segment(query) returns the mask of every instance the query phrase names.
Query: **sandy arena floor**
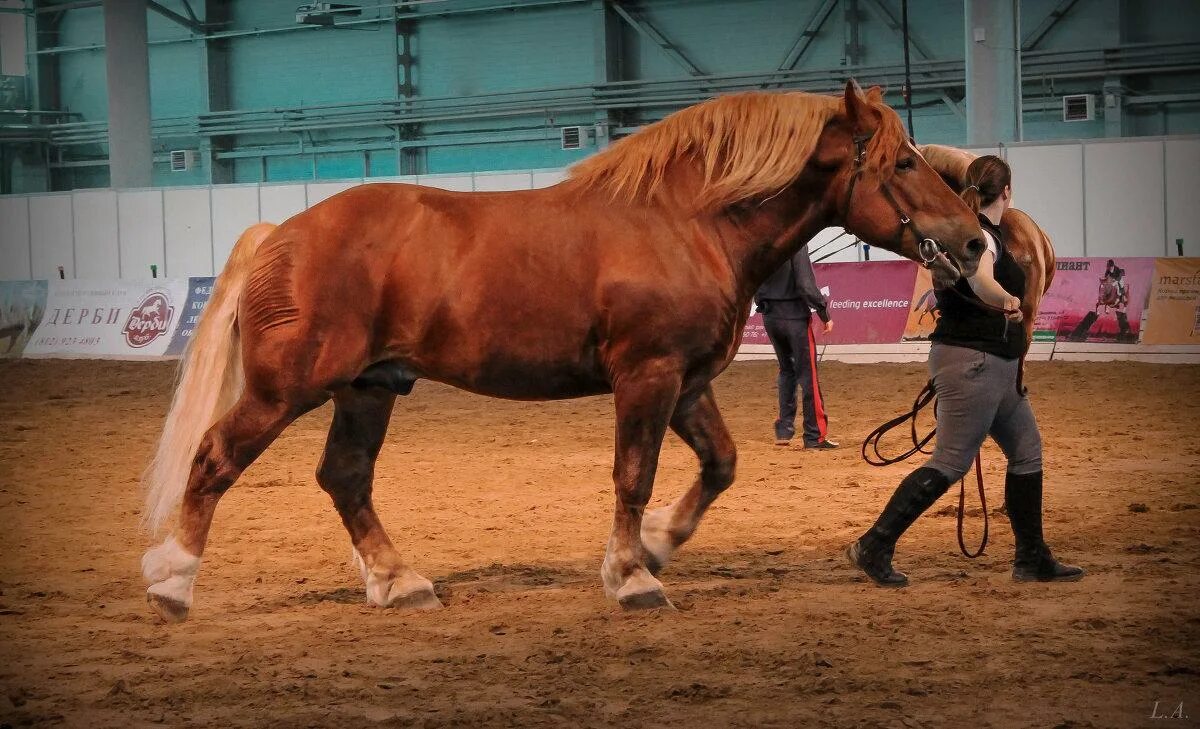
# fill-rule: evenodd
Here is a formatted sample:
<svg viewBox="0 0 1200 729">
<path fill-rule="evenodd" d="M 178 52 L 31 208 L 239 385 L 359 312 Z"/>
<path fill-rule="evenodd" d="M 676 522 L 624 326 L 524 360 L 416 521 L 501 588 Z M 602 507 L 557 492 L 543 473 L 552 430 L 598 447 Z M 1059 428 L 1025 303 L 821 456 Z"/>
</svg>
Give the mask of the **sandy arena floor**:
<svg viewBox="0 0 1200 729">
<path fill-rule="evenodd" d="M 156 623 L 145 605 L 138 566 L 147 538 L 138 531 L 139 473 L 158 434 L 172 379 L 172 364 L 25 361 L 0 364 L 0 726 L 487 726 L 1180 727 L 1200 725 L 1200 367 L 1083 363 L 1033 364 L 1028 378 L 1045 437 L 1048 466 L 1047 534 L 1059 554 L 1091 571 L 1080 584 L 1018 585 L 1010 581 L 1011 531 L 1002 515 L 992 522 L 992 547 L 975 563 L 958 556 L 949 495 L 902 540 L 896 563 L 914 580 L 907 590 L 887 591 L 868 585 L 842 562 L 841 548 L 868 526 L 906 468 L 872 469 L 859 460 L 857 441 L 885 417 L 903 411 L 923 382 L 923 365 L 823 365 L 833 431 L 847 446 L 831 454 L 773 447 L 770 440 L 774 371 L 768 363 L 736 363 L 717 382 L 717 396 L 740 447 L 739 479 L 662 577 L 679 611 L 624 615 L 604 599 L 597 574 L 611 519 L 611 400 L 606 398 L 539 404 L 487 400 L 424 381 L 399 405 L 377 470 L 376 503 L 395 542 L 437 586 L 447 609 L 424 615 L 368 608 L 341 523 L 313 476 L 331 411 L 325 407 L 293 425 L 225 498 L 217 516 L 190 623 L 170 628 Z M 696 464 L 688 449 L 669 438 L 654 501 L 670 500 L 690 484 Z M 1002 460 L 991 446 L 985 456 L 993 505 L 1002 501 Z M 1181 709 L 1188 719 L 1150 719 L 1156 705 L 1163 716 Z M 982 526 L 976 508 L 971 539 Z"/>
</svg>

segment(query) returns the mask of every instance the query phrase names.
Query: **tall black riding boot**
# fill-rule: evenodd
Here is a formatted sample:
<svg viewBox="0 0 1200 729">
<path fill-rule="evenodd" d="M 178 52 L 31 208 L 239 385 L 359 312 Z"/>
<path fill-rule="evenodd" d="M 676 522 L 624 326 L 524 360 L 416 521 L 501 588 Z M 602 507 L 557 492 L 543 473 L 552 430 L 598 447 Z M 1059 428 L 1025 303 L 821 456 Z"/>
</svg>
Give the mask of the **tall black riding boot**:
<svg viewBox="0 0 1200 729">
<path fill-rule="evenodd" d="M 1068 335 L 1067 340 L 1073 342 L 1082 342 L 1086 341 L 1091 328 L 1098 319 L 1098 314 L 1094 311 L 1087 313 L 1083 319 L 1079 322 L 1072 332 Z"/>
<path fill-rule="evenodd" d="M 1129 323 L 1127 313 L 1119 311 L 1116 316 L 1118 322 L 1119 330 L 1117 337 L 1117 342 L 1129 343 L 1131 342 L 1136 343 L 1136 338 L 1132 333 L 1131 327 Z"/>
<path fill-rule="evenodd" d="M 1043 471 L 1021 475 L 1007 474 L 1005 485 L 1006 505 L 1016 544 L 1013 579 L 1019 581 L 1072 581 L 1080 579 L 1084 573 L 1083 569 L 1057 562 L 1043 539 L 1042 516 Z"/>
<path fill-rule="evenodd" d="M 846 554 L 852 564 L 863 570 L 877 585 L 888 587 L 901 587 L 907 584 L 907 576 L 892 569 L 891 562 L 896 542 L 914 521 L 948 490 L 950 482 L 940 471 L 927 467 L 921 467 L 911 473 L 902 481 L 874 525 L 862 537 L 847 548 Z"/>
</svg>

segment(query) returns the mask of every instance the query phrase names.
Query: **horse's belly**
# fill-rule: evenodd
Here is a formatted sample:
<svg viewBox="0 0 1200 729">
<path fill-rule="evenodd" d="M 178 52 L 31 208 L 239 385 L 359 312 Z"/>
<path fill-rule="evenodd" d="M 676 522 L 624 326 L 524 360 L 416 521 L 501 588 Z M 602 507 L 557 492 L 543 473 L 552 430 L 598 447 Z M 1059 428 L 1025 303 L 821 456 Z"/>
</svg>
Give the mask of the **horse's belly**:
<svg viewBox="0 0 1200 729">
<path fill-rule="evenodd" d="M 482 395 L 519 400 L 546 400 L 565 399 L 605 394 L 612 391 L 607 379 L 597 373 L 581 367 L 540 367 L 525 363 L 496 360 L 482 363 L 470 371 L 451 371 L 445 370 L 427 375 L 431 379 Z"/>
</svg>

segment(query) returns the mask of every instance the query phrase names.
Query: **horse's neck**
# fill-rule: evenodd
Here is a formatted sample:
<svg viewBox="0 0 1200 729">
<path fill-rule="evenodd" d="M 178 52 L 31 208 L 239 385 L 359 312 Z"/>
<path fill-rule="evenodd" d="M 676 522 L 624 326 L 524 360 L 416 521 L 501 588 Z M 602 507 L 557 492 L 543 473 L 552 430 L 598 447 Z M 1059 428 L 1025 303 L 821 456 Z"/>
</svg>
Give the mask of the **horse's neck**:
<svg viewBox="0 0 1200 729">
<path fill-rule="evenodd" d="M 830 205 L 828 178 L 814 172 L 803 176 L 801 181 L 770 197 L 737 203 L 714 213 L 706 213 L 691 219 L 707 230 L 712 239 L 719 241 L 735 278 L 739 301 L 746 303 L 762 283 L 820 231 L 830 225 Z M 670 171 L 670 185 L 664 185 L 663 210 L 691 217 L 703 186 L 703 172 L 691 166 L 680 166 Z"/>
<path fill-rule="evenodd" d="M 819 202 L 802 200 L 789 194 L 784 200 L 774 199 L 731 210 L 723 217 L 728 230 L 723 231 L 722 239 L 743 298 L 749 298 L 765 280 L 829 224 L 828 215 Z"/>
</svg>

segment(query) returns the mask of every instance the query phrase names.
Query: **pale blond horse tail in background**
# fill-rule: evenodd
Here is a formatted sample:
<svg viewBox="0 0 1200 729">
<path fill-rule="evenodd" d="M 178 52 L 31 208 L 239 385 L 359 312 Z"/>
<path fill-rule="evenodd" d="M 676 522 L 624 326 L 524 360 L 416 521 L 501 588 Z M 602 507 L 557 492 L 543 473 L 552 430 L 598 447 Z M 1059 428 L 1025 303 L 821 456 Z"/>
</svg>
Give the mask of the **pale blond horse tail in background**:
<svg viewBox="0 0 1200 729">
<path fill-rule="evenodd" d="M 174 394 L 153 459 L 143 474 L 142 483 L 146 493 L 146 504 L 142 517 L 143 525 L 153 533 L 158 531 L 180 503 L 186 488 L 195 454 L 204 435 L 214 422 L 231 408 L 242 391 L 243 384 L 237 316 L 241 294 L 249 277 L 255 252 L 276 226 L 269 223 L 257 223 L 243 232 L 233 249 L 222 271 L 215 281 L 213 291 L 180 362 Z"/>
</svg>

